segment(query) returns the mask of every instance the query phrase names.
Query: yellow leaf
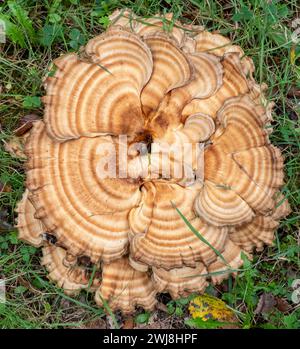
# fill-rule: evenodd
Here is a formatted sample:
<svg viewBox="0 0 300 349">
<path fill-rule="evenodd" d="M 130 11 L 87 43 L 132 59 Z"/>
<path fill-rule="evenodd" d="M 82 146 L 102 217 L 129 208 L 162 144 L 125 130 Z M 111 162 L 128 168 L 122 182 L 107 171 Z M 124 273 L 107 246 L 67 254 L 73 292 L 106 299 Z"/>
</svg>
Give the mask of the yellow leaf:
<svg viewBox="0 0 300 349">
<path fill-rule="evenodd" d="M 290 61 L 292 65 L 294 65 L 296 60 L 296 57 L 295 46 L 292 46 L 290 54 Z"/>
<path fill-rule="evenodd" d="M 234 313 L 226 304 L 226 303 L 219 299 L 209 295 L 204 294 L 196 297 L 191 301 L 189 307 L 189 311 L 193 319 L 194 318 L 201 318 L 204 322 L 210 319 L 225 322 L 236 322 L 237 319 Z"/>
</svg>

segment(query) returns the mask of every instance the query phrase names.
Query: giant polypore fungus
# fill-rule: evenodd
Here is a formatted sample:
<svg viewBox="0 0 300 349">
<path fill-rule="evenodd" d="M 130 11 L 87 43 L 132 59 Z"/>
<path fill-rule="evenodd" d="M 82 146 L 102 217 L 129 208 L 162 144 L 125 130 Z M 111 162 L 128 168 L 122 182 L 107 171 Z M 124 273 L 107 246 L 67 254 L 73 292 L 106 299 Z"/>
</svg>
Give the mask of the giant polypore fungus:
<svg viewBox="0 0 300 349">
<path fill-rule="evenodd" d="M 289 206 L 280 193 L 283 182 L 283 161 L 280 150 L 271 145 L 269 139 L 272 103 L 268 103 L 264 95 L 265 86 L 257 84 L 253 77 L 254 67 L 251 59 L 244 55 L 243 50 L 219 34 L 207 32 L 201 27 L 186 25 L 172 21 L 172 15 L 142 20 L 129 11 L 116 11 L 111 18 L 111 26 L 106 32 L 90 40 L 80 52 L 63 55 L 54 61 L 55 72 L 45 80 L 46 95 L 42 98 L 45 105 L 44 121 L 36 121 L 26 143 L 27 169 L 26 191 L 17 208 L 19 238 L 37 247 L 43 246 L 42 264 L 49 270 L 49 278 L 71 294 L 85 288 L 96 291 L 96 303 L 129 313 L 137 306 L 152 310 L 156 302 L 156 293 L 169 292 L 174 299 L 193 292 L 203 292 L 209 282 L 219 283 L 230 274 L 235 275 L 242 264 L 241 252 L 251 257 L 253 250 L 272 243 L 279 220 L 289 213 Z M 95 280 L 80 262 L 83 257 L 97 270 Z"/>
</svg>

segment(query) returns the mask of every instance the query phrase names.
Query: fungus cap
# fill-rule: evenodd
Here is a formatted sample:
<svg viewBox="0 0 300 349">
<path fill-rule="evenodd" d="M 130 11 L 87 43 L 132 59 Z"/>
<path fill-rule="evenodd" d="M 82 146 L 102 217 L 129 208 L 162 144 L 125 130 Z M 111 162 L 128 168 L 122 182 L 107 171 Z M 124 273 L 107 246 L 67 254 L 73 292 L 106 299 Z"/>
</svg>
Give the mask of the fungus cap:
<svg viewBox="0 0 300 349">
<path fill-rule="evenodd" d="M 231 274 L 235 276 L 242 264 L 241 252 L 251 257 L 254 249 L 261 250 L 264 245 L 271 245 L 280 219 L 289 213 L 289 204 L 280 192 L 283 182 L 283 159 L 280 150 L 270 144 L 270 139 L 273 103 L 268 103 L 264 93 L 266 86 L 257 84 L 254 79 L 254 66 L 251 58 L 245 56 L 243 50 L 218 33 L 210 33 L 202 27 L 184 24 L 174 19 L 172 14 L 150 18 L 141 18 L 128 10 L 118 10 L 111 15 L 111 25 L 106 32 L 91 39 L 79 52 L 59 56 L 54 62 L 55 70 L 53 75 L 45 80 L 46 95 L 42 98 L 45 105 L 44 120 L 35 122 L 26 143 L 26 190 L 17 208 L 19 238 L 37 247 L 43 246 L 42 264 L 48 269 L 50 279 L 71 294 L 91 286 L 97 305 L 131 314 L 139 305 L 150 311 L 156 305 L 156 293 L 167 292 L 174 298 L 186 296 L 192 292 L 203 292 L 209 283 L 219 283 Z M 95 279 L 91 284 L 82 261 L 97 270 Z M 45 233 L 50 236 L 52 245 L 44 239 Z M 153 146 L 163 144 L 159 149 Z"/>
</svg>

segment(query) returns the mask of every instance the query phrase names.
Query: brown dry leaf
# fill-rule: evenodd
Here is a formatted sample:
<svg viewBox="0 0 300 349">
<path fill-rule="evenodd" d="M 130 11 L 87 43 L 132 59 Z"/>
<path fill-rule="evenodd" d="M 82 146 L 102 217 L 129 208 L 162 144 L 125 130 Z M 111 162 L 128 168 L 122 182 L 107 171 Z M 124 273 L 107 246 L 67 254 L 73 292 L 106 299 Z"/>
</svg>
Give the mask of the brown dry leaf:
<svg viewBox="0 0 300 349">
<path fill-rule="evenodd" d="M 106 329 L 106 323 L 104 319 L 100 318 L 88 322 L 84 324 L 79 328 L 81 329 Z M 76 328 L 78 328 L 77 326 Z"/>
<path fill-rule="evenodd" d="M 18 128 L 14 130 L 14 134 L 19 137 L 23 135 L 30 130 L 33 125 L 33 122 L 38 120 L 40 119 L 38 115 L 34 114 L 27 114 L 29 115 L 22 116 L 19 121 L 17 127 Z"/>
<path fill-rule="evenodd" d="M 3 183 L 0 182 L 0 193 L 4 193 L 3 192 L 7 193 L 12 191 L 12 187 L 10 185 Z"/>
<path fill-rule="evenodd" d="M 288 90 L 287 95 L 291 97 L 300 97 L 300 89 L 295 86 L 293 86 Z"/>
<path fill-rule="evenodd" d="M 122 329 L 133 329 L 134 327 L 134 318 L 131 316 L 127 317 L 124 321 L 124 325 L 123 323 Z"/>
<path fill-rule="evenodd" d="M 291 307 L 287 300 L 283 298 L 278 297 L 274 298 L 276 299 L 276 307 L 280 312 L 284 313 L 288 312 L 291 308 Z"/>
<path fill-rule="evenodd" d="M 273 310 L 277 303 L 275 297 L 270 293 L 264 293 L 260 296 L 259 301 L 254 313 L 258 315 L 268 313 Z"/>
</svg>

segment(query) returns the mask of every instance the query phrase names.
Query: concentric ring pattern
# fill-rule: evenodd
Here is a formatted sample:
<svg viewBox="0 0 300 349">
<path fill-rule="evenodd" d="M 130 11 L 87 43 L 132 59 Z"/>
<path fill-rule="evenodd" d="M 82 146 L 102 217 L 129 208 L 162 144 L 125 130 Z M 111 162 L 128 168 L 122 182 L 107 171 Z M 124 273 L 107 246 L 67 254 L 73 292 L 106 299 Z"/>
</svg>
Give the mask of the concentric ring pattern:
<svg viewBox="0 0 300 349">
<path fill-rule="evenodd" d="M 19 238 L 43 250 L 42 264 L 49 270 L 49 278 L 71 295 L 87 287 L 95 291 L 95 301 L 101 306 L 107 302 L 111 309 L 129 313 L 139 306 L 150 310 L 155 306 L 157 293 L 168 292 L 174 299 L 194 292 L 203 292 L 210 283 L 219 283 L 231 274 L 235 275 L 242 263 L 241 252 L 251 257 L 254 249 L 261 250 L 265 244 L 271 245 L 279 220 L 289 213 L 288 203 L 280 193 L 283 182 L 283 160 L 280 150 L 269 143 L 273 106 L 264 96 L 265 85 L 258 85 L 253 78 L 254 67 L 251 59 L 244 55 L 243 50 L 219 34 L 209 32 L 198 26 L 188 26 L 172 20 L 172 14 L 148 19 L 139 18 L 129 11 L 116 11 L 111 17 L 111 25 L 106 32 L 90 40 L 80 52 L 63 55 L 54 61 L 55 73 L 44 81 L 46 94 L 43 98 L 45 109 L 44 120 L 36 121 L 26 144 L 26 191 L 17 208 Z M 96 266 L 96 276 L 91 284 L 83 260 Z"/>
</svg>

